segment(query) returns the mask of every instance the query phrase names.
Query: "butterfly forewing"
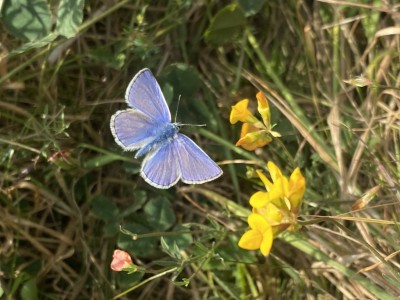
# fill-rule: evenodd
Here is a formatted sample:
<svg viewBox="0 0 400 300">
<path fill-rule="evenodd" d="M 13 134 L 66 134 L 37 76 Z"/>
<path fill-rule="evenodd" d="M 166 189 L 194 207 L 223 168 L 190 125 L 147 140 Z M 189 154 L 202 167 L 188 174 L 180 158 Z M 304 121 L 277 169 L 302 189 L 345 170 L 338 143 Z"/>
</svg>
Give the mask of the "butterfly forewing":
<svg viewBox="0 0 400 300">
<path fill-rule="evenodd" d="M 199 147 L 189 138 L 182 134 L 178 134 L 173 144 L 179 156 L 179 163 L 181 174 L 182 181 L 188 184 L 198 184 L 210 181 L 215 179 L 219 177 L 223 173 L 219 166 Z"/>
<path fill-rule="evenodd" d="M 144 69 L 139 72 L 136 75 L 132 80 L 129 85 L 126 92 L 125 99 L 128 105 L 146 114 L 159 123 L 164 123 L 171 122 L 171 115 L 161 89 L 153 75 L 149 69 Z"/>
<path fill-rule="evenodd" d="M 110 124 L 111 130 L 116 142 L 125 150 L 134 150 L 138 149 L 142 147 L 152 140 L 152 135 L 157 125 L 154 120 L 142 112 L 137 110 L 131 109 L 126 110 L 117 112 L 112 116 Z"/>
</svg>

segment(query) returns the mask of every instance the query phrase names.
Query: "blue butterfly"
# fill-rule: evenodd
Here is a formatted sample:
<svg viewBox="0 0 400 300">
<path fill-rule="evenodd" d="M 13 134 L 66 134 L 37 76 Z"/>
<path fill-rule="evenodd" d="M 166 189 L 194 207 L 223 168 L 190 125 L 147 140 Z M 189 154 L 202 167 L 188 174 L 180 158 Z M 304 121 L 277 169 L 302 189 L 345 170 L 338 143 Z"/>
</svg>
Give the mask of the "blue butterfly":
<svg viewBox="0 0 400 300">
<path fill-rule="evenodd" d="M 176 184 L 180 179 L 187 184 L 201 184 L 215 179 L 222 175 L 222 171 L 218 165 L 200 148 L 189 138 L 179 132 L 180 123 L 171 123 L 171 115 L 164 97 L 158 83 L 149 69 L 143 69 L 136 74 L 130 83 L 125 94 L 125 99 L 130 109 L 118 111 L 111 117 L 110 128 L 117 144 L 127 151 L 137 151 L 135 158 L 145 156 L 140 174 L 146 182 L 155 187 L 162 189 L 166 189 Z"/>
</svg>

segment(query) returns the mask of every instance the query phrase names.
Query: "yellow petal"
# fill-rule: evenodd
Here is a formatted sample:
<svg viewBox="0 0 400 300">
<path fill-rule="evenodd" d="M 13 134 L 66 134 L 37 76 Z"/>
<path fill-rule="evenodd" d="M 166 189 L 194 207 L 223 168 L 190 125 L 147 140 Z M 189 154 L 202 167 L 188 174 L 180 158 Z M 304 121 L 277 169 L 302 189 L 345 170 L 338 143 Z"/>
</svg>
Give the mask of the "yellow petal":
<svg viewBox="0 0 400 300">
<path fill-rule="evenodd" d="M 258 214 L 253 213 L 249 215 L 248 220 L 249 227 L 256 230 L 260 232 L 261 233 L 263 233 L 271 227 L 266 220 L 262 216 Z"/>
<path fill-rule="evenodd" d="M 291 175 L 289 181 L 289 192 L 288 196 L 289 200 L 291 203 L 292 207 L 292 211 L 295 210 L 294 212 L 297 213 L 297 210 L 303 198 L 306 186 L 306 181 L 301 172 L 299 168 L 296 168 Z"/>
<path fill-rule="evenodd" d="M 256 94 L 256 97 L 258 101 L 258 105 L 263 108 L 265 109 L 269 109 L 269 105 L 266 97 L 264 93 L 260 91 Z"/>
<path fill-rule="evenodd" d="M 263 235 L 262 242 L 260 248 L 261 253 L 265 256 L 269 255 L 270 251 L 272 247 L 273 241 L 273 235 L 271 227 L 270 226 L 269 230 L 265 231 Z"/>
<path fill-rule="evenodd" d="M 256 170 L 257 173 L 260 178 L 264 184 L 266 188 L 267 192 L 268 191 L 272 188 L 273 185 L 271 181 L 269 181 L 269 179 L 265 176 L 261 170 Z"/>
<path fill-rule="evenodd" d="M 241 137 L 240 139 L 236 144 L 236 146 L 240 146 L 249 151 L 252 151 L 256 149 L 256 148 L 260 148 L 268 144 L 268 143 L 273 140 L 266 130 L 259 130 L 255 127 L 248 123 L 244 123 L 242 127 Z M 254 129 L 257 131 L 249 131 L 252 130 Z M 249 127 L 253 127 L 250 130 Z"/>
<path fill-rule="evenodd" d="M 250 229 L 249 231 L 245 232 L 241 238 L 238 243 L 239 247 L 248 250 L 254 250 L 259 249 L 263 239 L 263 235 L 259 231 Z"/>
<path fill-rule="evenodd" d="M 253 213 L 256 213 L 260 215 L 265 218 L 265 219 L 271 226 L 275 226 L 281 223 L 283 218 L 282 210 L 272 203 L 268 203 L 268 204 L 262 207 L 258 208 L 253 208 Z"/>
<path fill-rule="evenodd" d="M 260 92 L 257 93 L 256 96 L 258 103 L 258 110 L 260 114 L 262 117 L 264 123 L 268 130 L 271 126 L 270 121 L 270 110 L 268 102 L 266 97 L 265 94 L 260 91 Z"/>
<path fill-rule="evenodd" d="M 282 187 L 283 193 L 285 196 L 288 196 L 290 191 L 289 190 L 289 181 L 287 177 L 285 176 L 283 176 L 280 178 Z"/>
<path fill-rule="evenodd" d="M 258 121 L 252 114 L 248 109 L 248 105 L 249 101 L 248 99 L 244 99 L 240 101 L 236 104 L 237 105 L 232 106 L 232 110 L 230 116 L 230 123 L 233 124 L 237 123 L 238 121 L 245 122 L 254 123 L 252 122 Z"/>
<path fill-rule="evenodd" d="M 282 177 L 282 173 L 281 171 L 273 162 L 269 161 L 267 165 L 268 167 L 269 172 L 271 176 L 273 182 L 275 182 L 278 178 Z"/>
<path fill-rule="evenodd" d="M 269 200 L 269 197 L 268 192 L 264 192 L 260 191 L 252 195 L 250 199 L 250 205 L 255 208 L 258 208 L 263 206 L 266 205 Z"/>
<path fill-rule="evenodd" d="M 257 137 L 253 134 L 251 133 L 257 132 L 259 129 L 251 124 L 249 123 L 244 123 L 241 130 L 240 140 L 236 143 L 236 146 L 241 146 L 245 149 L 249 151 L 253 151 L 254 150 L 258 147 L 257 142 Z"/>
<path fill-rule="evenodd" d="M 267 214 L 266 218 L 269 220 L 270 220 L 271 224 L 278 224 L 282 222 L 283 217 L 282 210 L 275 205 L 271 203 L 267 206 Z"/>
<path fill-rule="evenodd" d="M 279 205 L 280 201 L 281 198 L 282 200 L 284 196 L 285 198 L 285 185 L 284 180 L 287 179 L 285 177 L 281 177 L 274 181 L 273 185 L 270 191 L 269 192 L 269 198 L 271 202 L 272 200 L 275 204 Z"/>
<path fill-rule="evenodd" d="M 255 132 L 258 131 L 258 128 L 249 123 L 244 123 L 242 127 L 241 132 L 240 138 L 242 138 L 248 134 L 249 133 Z"/>
</svg>

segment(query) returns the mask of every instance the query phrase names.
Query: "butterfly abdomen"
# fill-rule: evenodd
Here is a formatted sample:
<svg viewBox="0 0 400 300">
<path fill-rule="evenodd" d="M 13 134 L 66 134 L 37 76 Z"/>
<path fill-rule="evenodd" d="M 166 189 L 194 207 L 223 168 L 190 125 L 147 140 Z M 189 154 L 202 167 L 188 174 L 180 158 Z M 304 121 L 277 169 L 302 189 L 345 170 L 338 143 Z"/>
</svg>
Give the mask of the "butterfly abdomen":
<svg viewBox="0 0 400 300">
<path fill-rule="evenodd" d="M 138 158 L 145 155 L 155 149 L 166 143 L 168 143 L 172 141 L 176 136 L 179 130 L 178 125 L 174 123 L 165 123 L 167 124 L 163 124 L 156 128 L 156 129 L 153 133 L 153 137 L 154 137 L 149 143 L 140 148 L 138 152 L 136 153 L 135 158 Z"/>
</svg>

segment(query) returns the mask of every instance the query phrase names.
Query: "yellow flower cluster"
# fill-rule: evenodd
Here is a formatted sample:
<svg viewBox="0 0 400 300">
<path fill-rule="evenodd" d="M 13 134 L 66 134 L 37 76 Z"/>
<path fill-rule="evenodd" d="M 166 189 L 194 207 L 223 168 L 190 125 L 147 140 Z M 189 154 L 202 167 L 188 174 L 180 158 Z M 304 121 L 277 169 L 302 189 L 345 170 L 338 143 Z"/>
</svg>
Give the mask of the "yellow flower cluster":
<svg viewBox="0 0 400 300">
<path fill-rule="evenodd" d="M 262 171 L 257 171 L 260 178 L 265 185 L 266 191 L 261 191 L 254 193 L 250 199 L 250 205 L 254 208 L 248 218 L 248 223 L 250 228 L 241 238 L 239 242 L 239 246 L 244 249 L 251 250 L 259 249 L 264 256 L 268 255 L 271 249 L 274 238 L 286 229 L 293 230 L 296 228 L 299 209 L 305 190 L 306 182 L 298 167 L 295 169 L 289 178 L 283 176 L 281 171 L 273 162 L 268 162 L 268 168 L 272 181 L 265 176 Z"/>
<path fill-rule="evenodd" d="M 248 107 L 249 99 L 243 99 L 233 106 L 230 117 L 230 123 L 233 124 L 237 123 L 238 121 L 243 122 L 240 138 L 236 145 L 236 146 L 240 146 L 247 150 L 251 151 L 264 146 L 271 142 L 272 137 L 280 137 L 281 135 L 277 132 L 271 131 L 270 116 L 270 111 L 268 102 L 265 96 L 262 92 L 258 92 L 256 96 L 258 103 L 258 111 L 262 118 L 262 122 L 260 121 L 249 111 Z"/>
</svg>

